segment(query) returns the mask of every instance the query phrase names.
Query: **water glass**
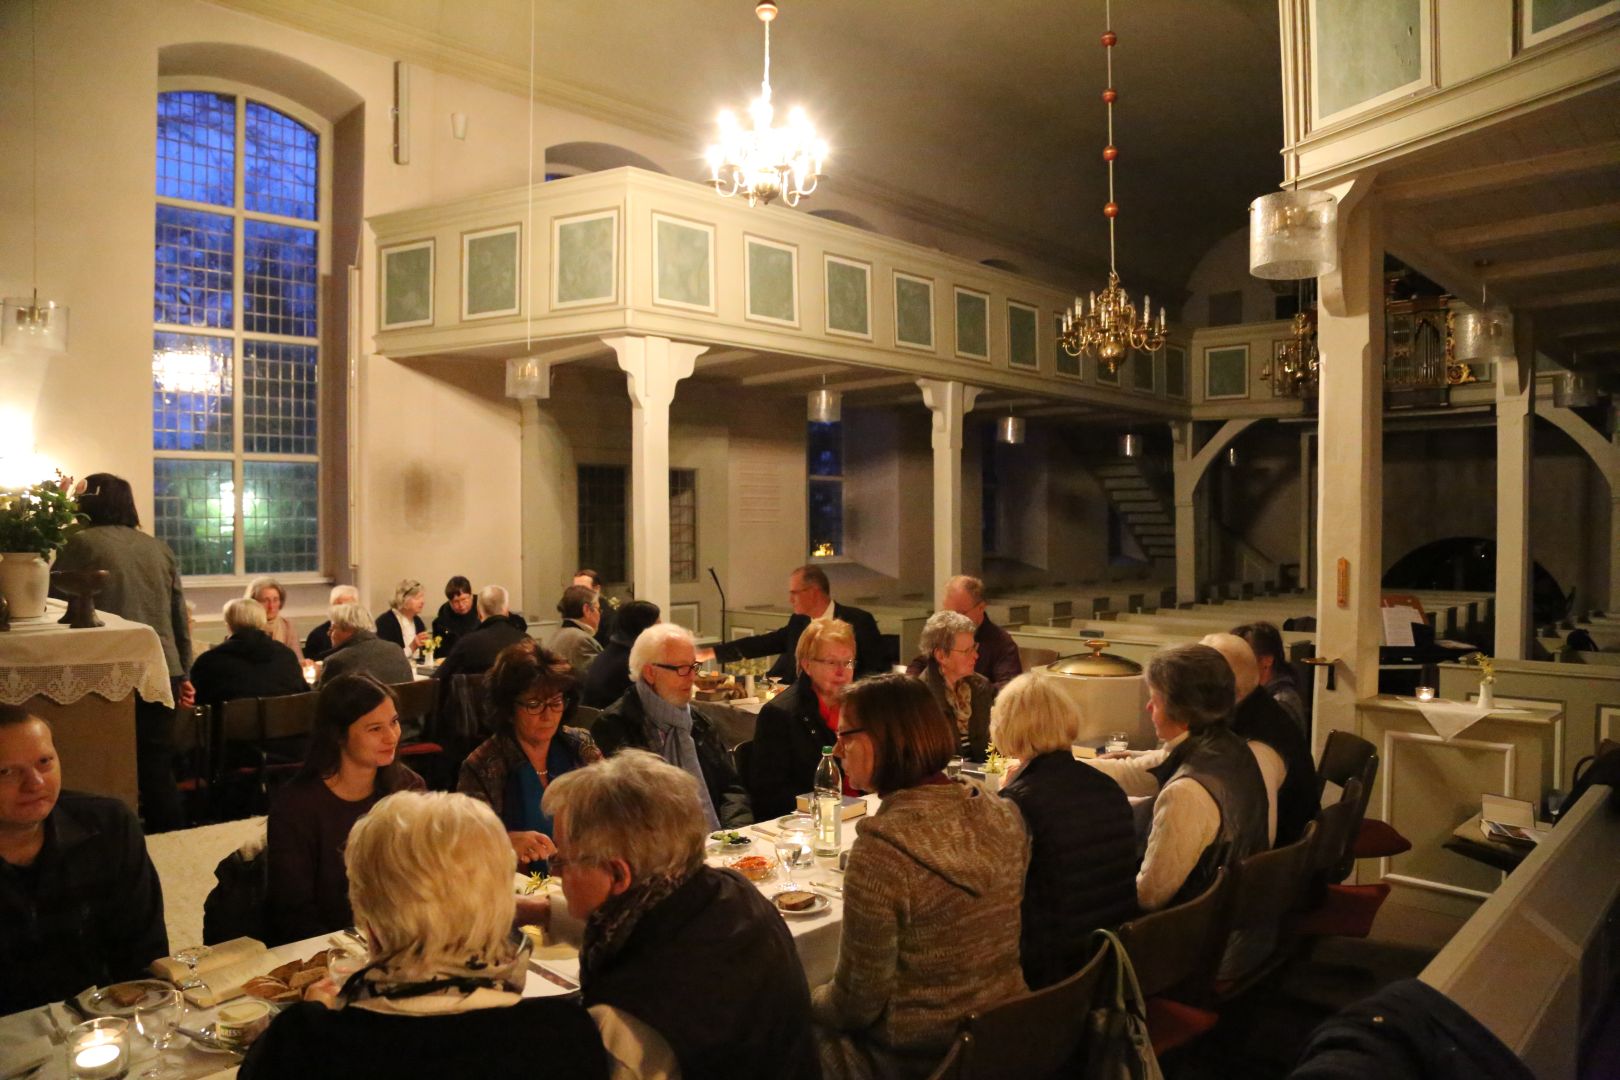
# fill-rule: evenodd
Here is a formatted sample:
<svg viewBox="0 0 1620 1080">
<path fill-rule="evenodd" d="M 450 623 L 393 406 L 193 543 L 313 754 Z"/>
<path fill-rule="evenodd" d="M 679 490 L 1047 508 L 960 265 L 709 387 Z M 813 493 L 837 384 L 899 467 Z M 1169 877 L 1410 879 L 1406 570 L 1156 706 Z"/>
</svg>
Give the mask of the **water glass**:
<svg viewBox="0 0 1620 1080">
<path fill-rule="evenodd" d="M 186 965 L 188 972 L 186 979 L 179 984 L 179 989 L 183 991 L 204 986 L 205 982 L 196 976 L 197 967 L 201 960 L 211 954 L 211 949 L 204 945 L 195 945 L 178 951 L 172 955 L 177 960 Z"/>
<path fill-rule="evenodd" d="M 161 1077 L 165 1072 L 163 1053 L 181 1043 L 184 1037 L 177 1030 L 182 1020 L 184 1007 L 181 993 L 177 990 L 169 990 L 156 995 L 156 1000 L 136 1008 L 134 1014 L 135 1026 L 144 1039 L 152 1045 L 157 1053 L 157 1058 L 151 1068 L 142 1074 L 143 1080 Z"/>
<path fill-rule="evenodd" d="M 1111 753 L 1129 751 L 1129 733 L 1124 731 L 1117 731 L 1109 734 L 1105 747 L 1105 752 Z"/>
<path fill-rule="evenodd" d="M 808 846 L 807 839 L 801 834 L 781 833 L 775 841 L 775 850 L 778 860 L 784 871 L 786 878 L 786 886 L 791 889 L 793 885 L 793 868 Z"/>
<path fill-rule="evenodd" d="M 328 957 L 328 972 L 330 980 L 338 989 L 342 988 L 348 978 L 366 966 L 369 962 L 368 950 L 356 942 L 348 942 L 333 948 Z"/>
</svg>

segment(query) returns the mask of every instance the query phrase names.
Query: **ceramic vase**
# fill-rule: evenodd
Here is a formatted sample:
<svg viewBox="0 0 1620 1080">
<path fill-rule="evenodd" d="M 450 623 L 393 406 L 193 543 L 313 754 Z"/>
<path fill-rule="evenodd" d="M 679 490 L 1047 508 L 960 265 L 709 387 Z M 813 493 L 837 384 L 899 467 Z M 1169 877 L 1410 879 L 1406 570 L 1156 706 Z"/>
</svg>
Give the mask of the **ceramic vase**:
<svg viewBox="0 0 1620 1080">
<path fill-rule="evenodd" d="M 1483 708 L 1494 708 L 1494 692 L 1493 685 L 1488 682 L 1482 681 L 1479 687 L 1478 700 L 1478 704 Z"/>
<path fill-rule="evenodd" d="M 36 618 L 44 614 L 50 579 L 49 563 L 36 552 L 0 553 L 0 594 L 6 598 L 12 619 Z"/>
</svg>

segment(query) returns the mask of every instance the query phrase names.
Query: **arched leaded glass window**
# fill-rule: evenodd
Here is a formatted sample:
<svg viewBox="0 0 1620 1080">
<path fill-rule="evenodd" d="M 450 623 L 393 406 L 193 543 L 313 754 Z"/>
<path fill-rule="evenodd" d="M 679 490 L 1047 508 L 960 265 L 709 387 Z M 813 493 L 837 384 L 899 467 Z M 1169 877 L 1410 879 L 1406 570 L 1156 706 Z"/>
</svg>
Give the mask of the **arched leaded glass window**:
<svg viewBox="0 0 1620 1080">
<path fill-rule="evenodd" d="M 155 532 L 174 549 L 186 576 L 229 576 L 320 570 L 318 397 L 320 298 L 324 221 L 323 137 L 315 126 L 245 90 L 177 89 L 158 94 L 152 376 Z"/>
</svg>

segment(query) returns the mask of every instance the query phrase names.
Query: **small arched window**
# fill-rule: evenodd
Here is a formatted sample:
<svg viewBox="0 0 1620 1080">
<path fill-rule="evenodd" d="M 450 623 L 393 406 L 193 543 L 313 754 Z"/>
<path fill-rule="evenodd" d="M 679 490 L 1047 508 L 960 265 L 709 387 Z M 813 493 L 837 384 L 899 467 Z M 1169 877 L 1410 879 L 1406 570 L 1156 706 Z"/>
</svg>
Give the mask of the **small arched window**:
<svg viewBox="0 0 1620 1080">
<path fill-rule="evenodd" d="M 152 376 L 155 533 L 171 546 L 188 576 L 235 576 L 320 570 L 319 453 L 320 283 L 325 266 L 329 189 L 324 132 L 317 120 L 253 90 L 208 82 L 201 87 L 169 90 L 158 94 Z"/>
</svg>

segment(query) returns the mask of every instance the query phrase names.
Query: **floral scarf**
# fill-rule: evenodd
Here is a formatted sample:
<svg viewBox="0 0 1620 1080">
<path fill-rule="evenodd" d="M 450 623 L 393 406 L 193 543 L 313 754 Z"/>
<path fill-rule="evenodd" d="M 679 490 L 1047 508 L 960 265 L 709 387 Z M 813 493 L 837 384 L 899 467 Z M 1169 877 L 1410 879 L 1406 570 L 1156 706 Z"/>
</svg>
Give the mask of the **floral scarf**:
<svg viewBox="0 0 1620 1080">
<path fill-rule="evenodd" d="M 622 949 L 641 918 L 666 899 L 690 878 L 692 871 L 679 874 L 653 875 L 644 880 L 635 882 L 623 893 L 610 897 L 588 917 L 584 928 L 580 957 L 581 983 L 588 986 L 593 975 L 608 966 Z"/>
<path fill-rule="evenodd" d="M 490 962 L 473 957 L 462 964 L 444 963 L 431 971 L 407 971 L 408 958 L 397 955 L 379 958 L 348 978 L 340 990 L 340 1001 L 345 1005 L 377 999 L 393 1001 L 435 995 L 470 997 L 486 989 L 521 994 L 525 984 L 531 945 L 527 936 L 514 930 L 510 956 Z"/>
</svg>

